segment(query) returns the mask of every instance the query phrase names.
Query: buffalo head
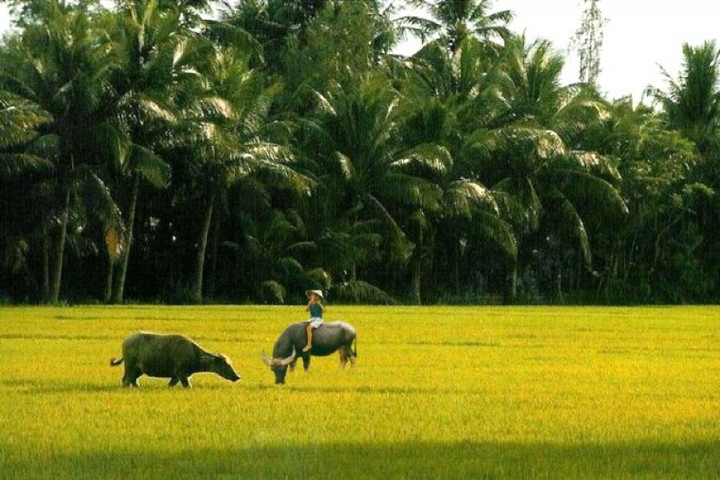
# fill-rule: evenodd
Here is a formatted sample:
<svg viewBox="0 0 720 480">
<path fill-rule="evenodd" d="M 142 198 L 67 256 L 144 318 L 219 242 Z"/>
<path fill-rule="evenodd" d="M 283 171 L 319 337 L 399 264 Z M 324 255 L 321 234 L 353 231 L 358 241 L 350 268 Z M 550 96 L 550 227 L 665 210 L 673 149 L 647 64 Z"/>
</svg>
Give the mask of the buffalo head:
<svg viewBox="0 0 720 480">
<path fill-rule="evenodd" d="M 235 382 L 241 379 L 240 375 L 234 369 L 230 360 L 225 355 L 203 355 L 201 358 L 201 362 L 206 371 L 215 373 L 228 380 Z"/>
<path fill-rule="evenodd" d="M 294 361 L 296 357 L 296 351 L 294 347 L 292 353 L 289 357 L 283 358 L 277 358 L 269 359 L 266 355 L 264 349 L 262 352 L 261 358 L 264 363 L 271 368 L 275 375 L 276 380 L 275 384 L 284 384 L 287 371 L 288 365 Z"/>
</svg>

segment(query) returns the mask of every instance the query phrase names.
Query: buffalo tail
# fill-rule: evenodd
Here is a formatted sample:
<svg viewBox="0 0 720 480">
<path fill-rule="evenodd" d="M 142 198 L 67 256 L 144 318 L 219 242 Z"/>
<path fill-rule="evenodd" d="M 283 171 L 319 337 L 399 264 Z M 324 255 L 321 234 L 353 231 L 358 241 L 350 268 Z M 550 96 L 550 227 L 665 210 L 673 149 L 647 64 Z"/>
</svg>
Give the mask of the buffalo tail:
<svg viewBox="0 0 720 480">
<path fill-rule="evenodd" d="M 117 366 L 121 364 L 125 358 L 121 357 L 117 359 L 111 359 L 110 362 L 110 366 Z"/>
</svg>

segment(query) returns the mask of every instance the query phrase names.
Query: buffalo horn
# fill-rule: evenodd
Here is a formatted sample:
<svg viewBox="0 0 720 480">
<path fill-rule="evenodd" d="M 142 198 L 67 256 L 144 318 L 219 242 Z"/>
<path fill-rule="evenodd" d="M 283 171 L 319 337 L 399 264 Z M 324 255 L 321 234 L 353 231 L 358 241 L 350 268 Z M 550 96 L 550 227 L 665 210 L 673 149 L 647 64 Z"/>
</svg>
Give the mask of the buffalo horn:
<svg viewBox="0 0 720 480">
<path fill-rule="evenodd" d="M 288 365 L 289 364 L 295 359 L 296 355 L 296 350 L 294 346 L 293 345 L 293 350 L 291 356 L 284 359 L 277 359 L 278 364 L 282 366 Z"/>
<path fill-rule="evenodd" d="M 261 354 L 261 358 L 264 364 L 271 367 L 278 366 L 284 366 L 289 364 L 295 359 L 296 355 L 296 350 L 294 346 L 291 356 L 283 359 L 279 358 L 273 358 L 271 361 L 266 355 L 264 349 L 263 349 Z"/>
<path fill-rule="evenodd" d="M 261 355 L 262 362 L 268 366 L 273 366 L 273 362 L 266 356 L 264 349 L 263 348 Z"/>
</svg>

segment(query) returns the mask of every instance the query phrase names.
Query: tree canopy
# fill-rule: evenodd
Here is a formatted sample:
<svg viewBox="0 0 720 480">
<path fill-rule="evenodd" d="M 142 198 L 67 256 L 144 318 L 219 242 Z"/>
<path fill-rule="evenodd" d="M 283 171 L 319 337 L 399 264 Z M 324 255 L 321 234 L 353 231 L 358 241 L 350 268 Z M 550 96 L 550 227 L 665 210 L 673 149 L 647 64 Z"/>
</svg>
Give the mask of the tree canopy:
<svg viewBox="0 0 720 480">
<path fill-rule="evenodd" d="M 634 105 L 629 98 L 607 99 L 596 86 L 602 19 L 596 2 L 591 2 L 576 37 L 584 59 L 581 82 L 565 86 L 560 79 L 565 60 L 546 39 L 530 39 L 509 29 L 512 12 L 495 10 L 492 0 L 412 0 L 391 6 L 378 0 L 243 0 L 236 2 L 141 0 L 116 1 L 11 0 L 16 27 L 0 42 L 0 302 L 32 302 L 298 302 L 306 289 L 321 288 L 337 302 L 418 303 L 554 302 L 559 303 L 715 302 L 720 299 L 720 79 L 716 44 L 679 45 L 686 59 L 682 72 L 665 72 L 668 83 L 650 88 L 654 103 Z M 423 46 L 410 57 L 392 53 L 398 40 L 416 34 Z"/>
</svg>

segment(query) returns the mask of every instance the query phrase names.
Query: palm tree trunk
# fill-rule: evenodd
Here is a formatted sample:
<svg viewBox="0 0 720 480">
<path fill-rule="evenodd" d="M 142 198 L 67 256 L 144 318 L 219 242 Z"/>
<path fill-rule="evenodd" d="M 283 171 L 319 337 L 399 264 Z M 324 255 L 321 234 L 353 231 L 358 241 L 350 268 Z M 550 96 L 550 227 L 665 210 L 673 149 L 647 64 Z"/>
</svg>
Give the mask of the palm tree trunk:
<svg viewBox="0 0 720 480">
<path fill-rule="evenodd" d="M 424 233 L 422 227 L 419 227 L 418 241 L 415 258 L 413 262 L 413 268 L 411 284 L 413 300 L 415 304 L 420 305 L 422 300 L 421 297 L 421 287 L 422 273 L 424 241 Z"/>
<path fill-rule="evenodd" d="M 52 272 L 52 277 L 50 280 L 50 288 L 48 302 L 55 305 L 58 301 L 62 278 L 62 274 L 64 255 L 64 249 L 67 236 L 67 228 L 69 216 L 70 200 L 70 190 L 68 189 L 65 196 L 65 200 L 63 212 L 59 229 L 59 235 L 56 246 L 54 270 Z"/>
<path fill-rule="evenodd" d="M 422 263 L 420 257 L 414 261 L 411 285 L 412 285 L 412 293 L 414 304 L 421 305 L 421 272 L 422 268 L 421 265 Z"/>
<path fill-rule="evenodd" d="M 459 296 L 461 292 L 460 275 L 460 241 L 456 241 L 454 244 L 454 276 L 455 290 L 455 294 Z"/>
<path fill-rule="evenodd" d="M 50 247 L 49 242 L 47 235 L 43 235 L 42 244 L 42 288 L 41 295 L 42 301 L 46 302 L 49 301 L 49 295 L 50 289 L 49 285 L 50 267 L 49 265 L 50 261 L 50 256 L 49 251 Z"/>
<path fill-rule="evenodd" d="M 210 261 L 208 277 L 207 291 L 211 298 L 215 297 L 216 291 L 217 261 L 220 226 L 220 215 L 215 215 L 213 234 L 210 254 Z"/>
<path fill-rule="evenodd" d="M 553 295 L 557 304 L 564 305 L 564 298 L 562 288 L 562 281 L 563 277 L 562 270 L 562 262 L 560 250 L 560 246 L 554 248 L 555 252 L 552 256 L 552 261 L 554 273 L 553 274 Z"/>
<path fill-rule="evenodd" d="M 514 304 L 517 294 L 517 257 L 511 256 L 508 260 L 508 271 L 507 276 L 504 303 L 507 304 Z"/>
<path fill-rule="evenodd" d="M 214 192 L 210 198 L 208 204 L 200 236 L 196 262 L 196 268 L 194 286 L 194 297 L 198 303 L 202 303 L 202 291 L 203 279 L 204 263 L 208 237 L 212 218 L 215 196 Z"/>
<path fill-rule="evenodd" d="M 124 289 L 128 264 L 130 255 L 132 241 L 137 201 L 139 192 L 140 177 L 135 173 L 133 180 L 133 184 L 129 212 L 127 229 L 123 253 L 120 261 L 117 281 L 114 286 L 115 290 L 113 298 L 113 303 L 119 304 L 123 303 L 124 297 Z"/>
<path fill-rule="evenodd" d="M 108 260 L 106 282 L 105 289 L 103 299 L 104 303 L 110 303 L 112 298 L 113 282 L 115 261 L 113 259 L 109 254 L 108 256 Z"/>
<path fill-rule="evenodd" d="M 556 300 L 560 305 L 564 305 L 564 298 L 562 288 L 562 272 L 560 267 L 558 266 L 555 274 L 554 283 L 554 287 Z"/>
</svg>

